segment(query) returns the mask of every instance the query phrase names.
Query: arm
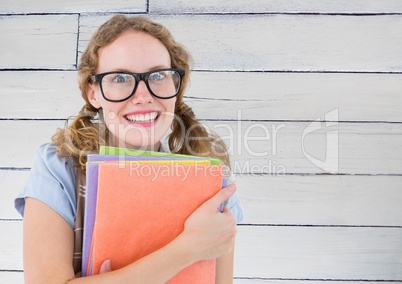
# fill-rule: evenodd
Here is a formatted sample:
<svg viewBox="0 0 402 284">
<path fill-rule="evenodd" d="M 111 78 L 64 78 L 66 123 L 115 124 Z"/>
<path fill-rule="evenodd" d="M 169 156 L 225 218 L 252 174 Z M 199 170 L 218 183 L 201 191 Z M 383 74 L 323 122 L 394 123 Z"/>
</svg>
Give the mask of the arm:
<svg viewBox="0 0 402 284">
<path fill-rule="evenodd" d="M 236 231 L 234 224 L 234 218 L 227 210 L 220 214 L 217 209 L 221 203 L 232 195 L 236 189 L 234 185 L 223 189 L 199 208 L 187 219 L 184 232 L 166 246 L 155 252 L 121 269 L 103 274 L 89 277 L 75 278 L 72 266 L 73 250 L 73 232 L 70 225 L 57 213 L 41 201 L 31 198 L 27 198 L 25 207 L 24 222 L 24 266 L 26 283 L 134 283 L 162 283 L 171 278 L 184 268 L 199 260 L 218 258 L 230 252 Z"/>
<path fill-rule="evenodd" d="M 233 272 L 234 252 L 234 245 L 229 253 L 218 258 L 217 257 L 216 264 L 216 277 L 215 284 L 226 284 L 233 283 Z"/>
</svg>

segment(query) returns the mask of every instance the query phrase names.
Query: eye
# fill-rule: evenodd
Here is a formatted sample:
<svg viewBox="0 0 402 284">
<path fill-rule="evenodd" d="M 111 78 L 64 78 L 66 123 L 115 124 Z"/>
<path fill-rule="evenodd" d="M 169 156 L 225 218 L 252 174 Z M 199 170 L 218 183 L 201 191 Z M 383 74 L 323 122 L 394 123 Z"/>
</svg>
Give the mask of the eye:
<svg viewBox="0 0 402 284">
<path fill-rule="evenodd" d="M 134 79 L 133 78 L 131 75 L 122 73 L 118 73 L 120 74 L 113 74 L 113 77 L 111 81 L 114 83 L 125 83 L 130 82 Z"/>
<path fill-rule="evenodd" d="M 166 71 L 160 71 L 152 73 L 149 75 L 149 79 L 153 81 L 159 81 L 164 80 L 167 76 L 168 75 Z"/>
</svg>

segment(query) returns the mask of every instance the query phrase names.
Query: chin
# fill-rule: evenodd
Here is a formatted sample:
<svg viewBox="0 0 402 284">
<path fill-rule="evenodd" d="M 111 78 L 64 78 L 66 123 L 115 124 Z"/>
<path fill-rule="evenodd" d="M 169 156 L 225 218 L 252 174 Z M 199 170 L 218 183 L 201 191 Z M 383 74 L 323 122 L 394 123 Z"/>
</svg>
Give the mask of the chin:
<svg viewBox="0 0 402 284">
<path fill-rule="evenodd" d="M 122 148 L 134 148 L 138 149 L 158 151 L 159 150 L 160 140 L 163 138 L 170 128 L 171 124 L 165 123 L 160 123 L 153 127 L 140 127 L 136 125 L 129 124 L 131 125 L 118 124 L 118 127 L 109 129 L 112 134 L 115 138 L 115 145 Z"/>
<path fill-rule="evenodd" d="M 159 137 L 155 136 L 156 137 L 144 135 L 127 135 L 123 141 L 119 141 L 118 146 L 124 148 L 131 148 L 145 150 L 158 151 L 160 143 L 159 145 L 160 140 L 163 136 Z"/>
</svg>

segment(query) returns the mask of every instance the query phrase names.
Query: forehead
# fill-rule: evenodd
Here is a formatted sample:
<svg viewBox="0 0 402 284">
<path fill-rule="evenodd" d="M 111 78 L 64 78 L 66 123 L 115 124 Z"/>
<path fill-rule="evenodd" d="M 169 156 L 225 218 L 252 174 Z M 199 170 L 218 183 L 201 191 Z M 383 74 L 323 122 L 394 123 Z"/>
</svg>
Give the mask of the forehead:
<svg viewBox="0 0 402 284">
<path fill-rule="evenodd" d="M 167 49 L 163 43 L 154 37 L 146 33 L 137 31 L 130 30 L 123 33 L 114 41 L 110 44 L 99 49 L 99 55 L 98 72 L 104 72 L 116 70 L 125 70 L 133 72 L 145 72 L 156 68 L 165 67 L 171 67 L 170 55 Z"/>
</svg>

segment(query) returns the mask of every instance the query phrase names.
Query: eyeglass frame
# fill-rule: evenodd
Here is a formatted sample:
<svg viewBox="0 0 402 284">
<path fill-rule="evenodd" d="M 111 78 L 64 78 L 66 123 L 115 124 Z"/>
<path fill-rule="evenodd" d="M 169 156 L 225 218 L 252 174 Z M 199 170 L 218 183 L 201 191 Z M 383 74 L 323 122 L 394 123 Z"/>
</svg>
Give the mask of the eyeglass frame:
<svg viewBox="0 0 402 284">
<path fill-rule="evenodd" d="M 167 68 L 163 68 L 161 69 L 157 69 L 142 73 L 136 73 L 125 71 L 114 71 L 96 74 L 91 77 L 93 83 L 99 83 L 102 95 L 105 100 L 111 102 L 122 102 L 127 100 L 131 98 L 135 93 L 140 81 L 144 81 L 145 84 L 149 92 L 155 97 L 161 99 L 169 99 L 177 96 L 180 91 L 182 84 L 182 80 L 185 75 L 185 69 Z M 116 100 L 110 99 L 105 96 L 102 85 L 102 81 L 103 77 L 110 74 L 127 74 L 132 75 L 135 79 L 135 85 L 132 92 L 128 97 L 124 99 Z M 176 94 L 172 96 L 166 97 L 162 97 L 155 94 L 151 89 L 148 83 L 148 79 L 149 75 L 159 71 L 175 71 L 179 74 L 180 78 L 179 85 Z"/>
</svg>

